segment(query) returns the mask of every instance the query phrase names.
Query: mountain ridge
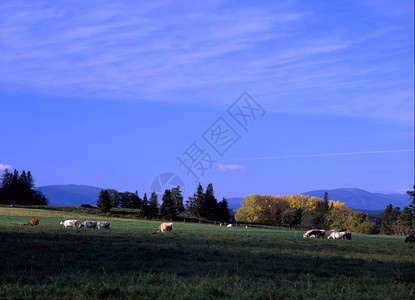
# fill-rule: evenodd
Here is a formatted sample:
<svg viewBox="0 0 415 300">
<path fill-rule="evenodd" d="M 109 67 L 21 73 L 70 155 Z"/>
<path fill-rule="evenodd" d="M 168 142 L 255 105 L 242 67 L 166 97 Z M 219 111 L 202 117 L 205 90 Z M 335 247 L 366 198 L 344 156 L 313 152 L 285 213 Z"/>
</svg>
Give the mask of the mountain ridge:
<svg viewBox="0 0 415 300">
<path fill-rule="evenodd" d="M 337 188 L 339 189 L 321 190 L 315 190 L 300 194 L 323 198 L 326 191 L 330 200 L 338 201 L 342 202 L 356 210 L 384 210 L 387 205 L 399 206 L 401 209 L 411 203 L 409 196 L 405 194 L 391 194 L 373 193 L 357 188 Z M 79 206 L 82 204 L 96 205 L 99 193 L 102 188 L 93 186 L 72 184 L 64 185 L 51 185 L 38 187 L 50 201 L 49 205 L 58 206 Z M 241 207 L 242 197 L 227 197 L 229 209 L 236 209 Z"/>
</svg>

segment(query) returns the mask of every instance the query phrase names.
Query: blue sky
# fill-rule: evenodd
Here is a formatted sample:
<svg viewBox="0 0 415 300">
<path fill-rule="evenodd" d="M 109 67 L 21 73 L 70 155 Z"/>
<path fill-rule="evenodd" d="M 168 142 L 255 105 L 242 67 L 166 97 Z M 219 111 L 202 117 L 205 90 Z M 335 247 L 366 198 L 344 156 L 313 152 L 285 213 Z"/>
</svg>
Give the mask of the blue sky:
<svg viewBox="0 0 415 300">
<path fill-rule="evenodd" d="M 142 4 L 132 1 L 1 1 L 0 6 L 0 110 L 2 117 L 0 132 L 0 169 L 31 170 L 38 186 L 69 183 L 90 185 L 127 191 L 150 192 L 153 180 L 163 173 L 174 173 L 184 181 L 186 197 L 195 191 L 198 180 L 205 186 L 212 181 L 218 198 L 240 196 L 255 193 L 277 195 L 299 193 L 315 189 L 357 187 L 373 192 L 397 193 L 410 189 L 414 182 L 414 11 L 412 1 L 213 1 L 207 3 L 154 1 Z"/>
</svg>

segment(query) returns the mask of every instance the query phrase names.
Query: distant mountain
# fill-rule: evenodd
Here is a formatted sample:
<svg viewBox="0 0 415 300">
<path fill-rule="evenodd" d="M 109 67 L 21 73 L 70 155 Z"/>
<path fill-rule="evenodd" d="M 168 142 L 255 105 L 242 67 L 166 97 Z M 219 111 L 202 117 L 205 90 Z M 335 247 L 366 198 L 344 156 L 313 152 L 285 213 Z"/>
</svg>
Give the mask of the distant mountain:
<svg viewBox="0 0 415 300">
<path fill-rule="evenodd" d="M 371 193 L 367 191 L 361 189 L 355 188 L 338 188 L 340 189 L 324 190 L 316 190 L 303 193 L 301 194 L 323 198 L 325 192 L 328 192 L 329 199 L 332 200 L 343 202 L 347 205 L 357 210 L 384 210 L 387 205 L 391 204 L 395 207 L 396 205 L 402 209 L 404 206 L 408 206 L 411 202 L 408 195 L 404 194 L 391 194 Z"/>
<path fill-rule="evenodd" d="M 240 204 L 243 198 L 241 197 L 235 197 L 231 198 L 226 198 L 226 199 L 228 203 L 228 208 L 231 209 L 237 209 L 241 207 L 241 204 Z"/>
<path fill-rule="evenodd" d="M 96 205 L 96 204 L 101 188 L 90 186 L 78 185 L 72 184 L 67 185 L 54 185 L 38 187 L 42 192 L 49 200 L 49 205 L 54 206 L 80 206 L 81 204 L 85 204 Z"/>
<path fill-rule="evenodd" d="M 303 193 L 301 194 L 323 198 L 326 191 L 329 195 L 329 199 L 346 203 L 346 206 L 350 206 L 357 210 L 383 210 L 391 203 L 394 207 L 399 206 L 401 209 L 411 203 L 407 194 L 389 194 L 373 193 L 357 188 L 340 188 L 329 190 L 316 190 Z M 67 185 L 58 185 L 44 186 L 37 188 L 42 191 L 50 201 L 49 205 L 56 206 L 79 206 L 83 204 L 97 205 L 96 204 L 101 188 L 97 187 L 71 184 Z M 229 209 L 237 209 L 241 207 L 242 197 L 227 198 Z"/>
</svg>

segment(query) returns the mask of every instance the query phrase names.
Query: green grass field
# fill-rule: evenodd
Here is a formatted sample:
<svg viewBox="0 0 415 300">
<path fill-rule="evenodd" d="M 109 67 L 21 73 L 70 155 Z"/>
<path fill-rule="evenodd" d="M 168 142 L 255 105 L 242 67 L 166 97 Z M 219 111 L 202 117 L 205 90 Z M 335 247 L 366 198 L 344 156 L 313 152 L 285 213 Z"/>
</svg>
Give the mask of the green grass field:
<svg viewBox="0 0 415 300">
<path fill-rule="evenodd" d="M 100 299 L 104 298 L 165 299 L 331 299 L 335 298 L 354 299 L 415 299 L 415 244 L 404 244 L 404 237 L 389 236 L 353 235 L 353 240 L 302 239 L 303 232 L 236 227 L 228 228 L 218 226 L 175 222 L 174 233 L 154 233 L 161 222 L 104 217 L 62 211 L 0 207 L 0 299 Z M 62 219 L 95 220 L 107 220 L 111 222 L 111 230 L 93 230 L 65 229 L 59 223 Z M 16 225 L 19 221 L 26 224 L 32 216 L 40 219 L 40 226 L 36 228 Z"/>
</svg>

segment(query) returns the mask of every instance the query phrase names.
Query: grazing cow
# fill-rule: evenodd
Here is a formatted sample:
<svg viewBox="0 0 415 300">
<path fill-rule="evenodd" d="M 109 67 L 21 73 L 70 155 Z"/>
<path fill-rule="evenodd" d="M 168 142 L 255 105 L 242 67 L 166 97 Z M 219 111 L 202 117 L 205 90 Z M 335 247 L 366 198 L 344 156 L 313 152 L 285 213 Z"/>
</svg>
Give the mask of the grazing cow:
<svg viewBox="0 0 415 300">
<path fill-rule="evenodd" d="M 173 231 L 173 223 L 163 223 L 158 227 L 157 232 Z"/>
<path fill-rule="evenodd" d="M 229 224 L 225 227 L 232 227 L 232 224 Z"/>
<path fill-rule="evenodd" d="M 28 226 L 39 226 L 39 220 L 34 218 L 30 220 L 28 224 Z"/>
<path fill-rule="evenodd" d="M 405 243 L 409 243 L 407 242 L 411 243 L 415 243 L 415 235 L 409 235 L 407 238 L 406 236 Z"/>
<path fill-rule="evenodd" d="M 352 235 L 351 232 L 347 231 L 349 232 L 345 232 L 344 236 L 343 234 L 343 239 L 351 240 L 352 239 Z"/>
<path fill-rule="evenodd" d="M 110 222 L 106 221 L 98 221 L 97 224 L 97 229 L 99 230 L 100 228 L 104 228 L 110 230 Z"/>
<path fill-rule="evenodd" d="M 323 229 L 313 229 L 309 230 L 305 233 L 304 233 L 303 237 L 306 238 L 324 238 L 325 234 L 325 230 Z"/>
<path fill-rule="evenodd" d="M 346 239 L 351 240 L 351 232 L 343 232 L 345 231 L 341 232 L 333 231 L 328 238 L 329 239 Z"/>
<path fill-rule="evenodd" d="M 95 230 L 97 226 L 97 222 L 95 221 L 84 221 L 83 223 L 79 225 L 79 229 L 80 228 L 84 227 L 85 229 L 90 228 L 94 228 Z"/>
<path fill-rule="evenodd" d="M 62 221 L 61 220 L 60 225 L 64 225 L 65 228 L 72 227 L 76 229 L 76 228 L 78 221 L 79 220 L 64 220 L 66 221 Z"/>
</svg>

